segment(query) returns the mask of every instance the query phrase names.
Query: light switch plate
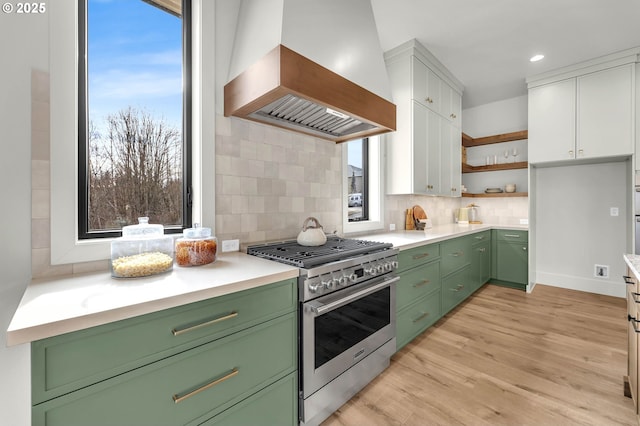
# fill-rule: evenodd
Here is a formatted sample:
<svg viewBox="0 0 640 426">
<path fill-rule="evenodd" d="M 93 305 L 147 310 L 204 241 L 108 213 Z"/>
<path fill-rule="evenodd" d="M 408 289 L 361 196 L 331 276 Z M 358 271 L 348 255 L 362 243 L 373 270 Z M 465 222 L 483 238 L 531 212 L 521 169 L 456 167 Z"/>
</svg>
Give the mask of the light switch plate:
<svg viewBox="0 0 640 426">
<path fill-rule="evenodd" d="M 616 217 L 614 216 L 619 216 L 619 209 L 616 207 L 611 207 L 610 210 L 610 215 Z"/>
</svg>

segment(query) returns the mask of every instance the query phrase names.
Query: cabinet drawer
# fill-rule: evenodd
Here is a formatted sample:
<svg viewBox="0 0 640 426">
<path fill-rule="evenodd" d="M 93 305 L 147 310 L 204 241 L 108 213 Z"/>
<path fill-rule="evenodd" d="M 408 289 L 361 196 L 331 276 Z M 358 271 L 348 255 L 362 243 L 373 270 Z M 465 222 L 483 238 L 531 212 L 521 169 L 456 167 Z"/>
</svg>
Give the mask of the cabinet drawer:
<svg viewBox="0 0 640 426">
<path fill-rule="evenodd" d="M 440 290 L 420 299 L 403 310 L 398 313 L 396 323 L 396 337 L 398 350 L 409 342 L 427 328 L 433 324 L 441 317 L 440 300 Z"/>
<path fill-rule="evenodd" d="M 472 281 L 470 276 L 472 267 L 468 266 L 456 272 L 447 277 L 442 280 L 442 310 L 443 316 L 466 298 L 473 291 L 472 286 Z"/>
<path fill-rule="evenodd" d="M 32 402 L 35 404 L 122 373 L 246 328 L 296 309 L 297 294 L 295 278 L 277 283 L 171 309 L 42 340 L 32 343 Z"/>
<path fill-rule="evenodd" d="M 440 287 L 440 263 L 438 261 L 423 265 L 404 272 L 400 274 L 401 279 L 396 288 L 396 304 L 398 311 L 419 298 L 439 289 Z"/>
<path fill-rule="evenodd" d="M 440 244 L 430 244 L 406 250 L 400 251 L 398 256 L 399 266 L 399 271 L 403 271 L 428 262 L 432 260 L 440 257 Z"/>
<path fill-rule="evenodd" d="M 473 245 L 489 241 L 491 240 L 491 230 L 486 230 L 488 231 L 484 231 L 477 233 L 467 237 L 471 239 Z"/>
<path fill-rule="evenodd" d="M 528 242 L 528 231 L 518 230 L 496 230 L 497 240 L 500 241 L 525 242 Z"/>
<path fill-rule="evenodd" d="M 213 418 L 201 424 L 201 426 L 219 426 L 226 425 L 230 426 L 247 425 L 268 425 L 291 426 L 298 425 L 297 405 L 298 401 L 297 390 L 297 375 L 293 373 L 260 391 Z"/>
<path fill-rule="evenodd" d="M 88 425 L 96 426 L 129 425 L 171 425 L 198 424 L 232 406 L 273 382 L 295 371 L 297 359 L 296 342 L 296 314 L 290 313 L 286 315 L 215 341 L 192 349 L 99 383 L 34 406 L 32 420 L 34 425 L 61 426 Z"/>
<path fill-rule="evenodd" d="M 441 243 L 441 271 L 443 277 L 471 263 L 471 239 L 468 237 L 460 237 Z"/>
</svg>

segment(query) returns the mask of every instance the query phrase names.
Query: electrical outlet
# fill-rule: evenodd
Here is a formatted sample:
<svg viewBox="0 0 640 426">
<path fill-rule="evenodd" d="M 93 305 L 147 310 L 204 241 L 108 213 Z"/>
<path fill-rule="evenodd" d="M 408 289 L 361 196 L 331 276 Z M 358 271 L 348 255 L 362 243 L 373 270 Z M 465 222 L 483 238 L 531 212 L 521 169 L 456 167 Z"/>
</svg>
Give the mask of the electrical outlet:
<svg viewBox="0 0 640 426">
<path fill-rule="evenodd" d="M 393 223 L 389 225 L 389 230 L 391 231 L 395 231 L 396 229 L 396 225 Z"/>
<path fill-rule="evenodd" d="M 222 243 L 222 252 L 226 252 L 239 251 L 239 242 L 238 238 L 233 240 L 223 240 Z"/>
<path fill-rule="evenodd" d="M 521 226 L 522 225 L 527 225 L 529 224 L 529 220 L 527 219 L 521 219 L 519 221 Z"/>
<path fill-rule="evenodd" d="M 595 264 L 594 269 L 594 276 L 598 278 L 608 278 L 609 276 L 609 266 L 607 265 L 601 265 Z"/>
<path fill-rule="evenodd" d="M 610 215 L 616 217 L 614 216 L 619 216 L 619 209 L 616 207 L 611 207 L 610 210 Z"/>
</svg>

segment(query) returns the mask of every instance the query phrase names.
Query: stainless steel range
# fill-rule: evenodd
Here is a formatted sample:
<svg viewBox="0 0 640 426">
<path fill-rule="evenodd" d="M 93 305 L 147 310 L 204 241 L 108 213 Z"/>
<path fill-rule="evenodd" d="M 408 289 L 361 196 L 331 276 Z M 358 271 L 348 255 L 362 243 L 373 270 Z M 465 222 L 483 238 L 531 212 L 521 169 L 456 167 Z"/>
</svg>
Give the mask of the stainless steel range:
<svg viewBox="0 0 640 426">
<path fill-rule="evenodd" d="M 316 247 L 301 246 L 296 241 L 291 241 L 248 247 L 247 253 L 301 268 L 299 280 L 299 335 L 300 343 L 299 366 L 299 409 L 300 425 L 317 425 L 347 401 L 389 365 L 389 361 L 396 348 L 395 333 L 395 284 L 399 279 L 394 272 L 398 265 L 398 252 L 391 244 L 352 239 L 345 239 L 331 236 L 324 245 Z"/>
</svg>

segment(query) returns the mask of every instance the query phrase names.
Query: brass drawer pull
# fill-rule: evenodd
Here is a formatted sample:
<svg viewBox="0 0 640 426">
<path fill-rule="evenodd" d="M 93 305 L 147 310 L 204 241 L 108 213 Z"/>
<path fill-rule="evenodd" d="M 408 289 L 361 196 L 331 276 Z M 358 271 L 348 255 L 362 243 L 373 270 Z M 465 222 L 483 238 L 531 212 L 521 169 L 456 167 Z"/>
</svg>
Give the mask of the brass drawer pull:
<svg viewBox="0 0 640 426">
<path fill-rule="evenodd" d="M 428 312 L 423 312 L 419 317 L 413 320 L 413 323 L 416 323 L 424 319 L 430 315 L 430 313 Z"/>
<path fill-rule="evenodd" d="M 450 291 L 457 292 L 461 291 L 464 287 L 464 285 L 460 284 L 455 287 L 457 288 L 451 288 Z"/>
<path fill-rule="evenodd" d="M 457 257 L 463 256 L 464 254 L 464 252 L 460 251 L 458 252 L 450 253 L 450 256 Z"/>
<path fill-rule="evenodd" d="M 412 259 L 415 260 L 421 259 L 429 256 L 429 253 L 421 253 L 423 254 L 418 254 L 413 256 Z"/>
<path fill-rule="evenodd" d="M 474 238 L 478 240 L 482 240 L 486 237 L 484 236 L 475 236 Z"/>
<path fill-rule="evenodd" d="M 209 321 L 186 327 L 181 329 L 175 328 L 171 331 L 174 336 L 178 336 L 185 333 L 220 322 L 234 318 L 238 316 L 238 311 L 232 311 L 231 313 L 222 316 Z"/>
<path fill-rule="evenodd" d="M 415 288 L 421 287 L 430 283 L 431 281 L 427 279 L 423 280 L 422 281 L 415 284 L 412 286 Z"/>
<path fill-rule="evenodd" d="M 239 374 L 239 370 L 237 368 L 233 368 L 229 373 L 222 377 L 214 380 L 185 394 L 181 396 L 175 393 L 172 398 L 176 404 L 177 404 L 199 393 L 223 382 Z"/>
</svg>

